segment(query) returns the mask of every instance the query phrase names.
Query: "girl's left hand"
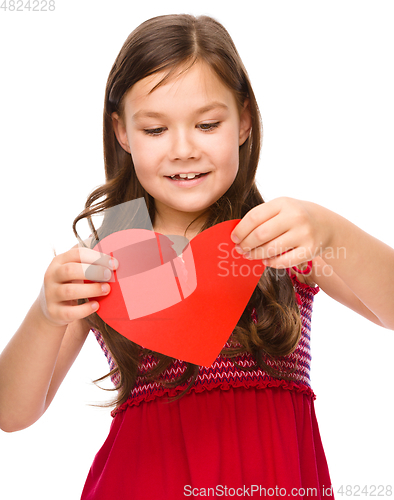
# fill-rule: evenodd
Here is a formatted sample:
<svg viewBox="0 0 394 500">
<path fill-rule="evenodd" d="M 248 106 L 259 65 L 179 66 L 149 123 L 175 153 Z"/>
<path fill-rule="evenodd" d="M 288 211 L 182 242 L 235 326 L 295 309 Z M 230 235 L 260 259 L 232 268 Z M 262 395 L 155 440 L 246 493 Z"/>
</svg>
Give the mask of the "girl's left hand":
<svg viewBox="0 0 394 500">
<path fill-rule="evenodd" d="M 328 250 L 333 238 L 335 214 L 327 209 L 317 204 L 286 197 L 280 197 L 268 202 L 260 204 L 252 209 L 245 215 L 232 232 L 231 237 L 236 245 L 236 250 L 247 258 L 252 259 L 262 259 L 264 264 L 269 267 L 282 268 L 288 268 L 305 263 Z"/>
</svg>

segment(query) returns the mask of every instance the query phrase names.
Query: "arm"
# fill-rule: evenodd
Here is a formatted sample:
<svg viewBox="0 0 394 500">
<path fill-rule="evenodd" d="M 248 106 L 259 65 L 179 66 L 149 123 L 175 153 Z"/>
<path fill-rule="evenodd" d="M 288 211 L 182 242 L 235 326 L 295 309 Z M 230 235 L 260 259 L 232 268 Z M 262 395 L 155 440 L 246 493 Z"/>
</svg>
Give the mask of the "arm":
<svg viewBox="0 0 394 500">
<path fill-rule="evenodd" d="M 61 383 L 78 354 L 89 332 L 89 327 L 85 327 L 80 319 L 68 325 L 56 327 L 46 322 L 41 313 L 38 299 L 30 309 L 21 325 L 0 356 L 0 429 L 9 432 L 23 429 L 31 425 L 42 416 L 48 407 Z"/>
<path fill-rule="evenodd" d="M 101 282 L 109 280 L 112 273 L 105 277 L 104 272 L 110 268 L 111 257 L 87 248 L 80 249 L 74 248 L 67 252 L 55 257 L 45 273 L 44 283 L 39 296 L 32 306 L 23 322 L 0 356 L 0 428 L 6 431 L 15 431 L 28 427 L 41 417 L 48 407 L 66 374 L 80 351 L 89 331 L 89 327 L 83 319 L 99 307 L 97 301 L 92 301 L 78 305 L 76 299 L 109 294 L 110 286 Z M 100 282 L 84 283 L 85 271 L 89 267 L 89 279 Z"/>
<path fill-rule="evenodd" d="M 317 213 L 322 212 L 334 229 L 328 247 L 321 255 L 315 259 L 311 275 L 311 279 L 330 295 L 342 302 L 335 294 L 338 293 L 339 297 L 344 296 L 345 292 L 347 297 L 354 297 L 353 303 L 360 302 L 379 320 L 380 324 L 386 328 L 394 330 L 394 249 L 365 232 L 346 219 L 337 214 L 317 205 L 315 209 Z M 346 287 L 347 291 L 339 289 L 336 293 L 332 290 L 330 276 L 323 276 L 331 272 L 333 281 L 340 279 Z"/>
<path fill-rule="evenodd" d="M 317 285 L 329 296 L 377 325 L 384 327 L 383 323 L 379 319 L 354 293 L 346 284 L 320 256 L 313 258 L 313 265 L 312 272 L 306 275 L 299 274 L 291 268 L 291 273 L 296 275 L 298 280 L 311 286 Z"/>
<path fill-rule="evenodd" d="M 253 208 L 248 212 L 235 228 L 232 234 L 238 241 L 239 251 L 249 251 L 247 258 L 262 259 L 266 265 L 276 268 L 298 266 L 313 259 L 313 271 L 307 279 L 309 283 L 316 283 L 332 297 L 374 322 L 389 329 L 394 329 L 394 310 L 393 306 L 394 288 L 394 250 L 362 230 L 341 216 L 317 204 L 288 198 L 278 198 Z"/>
</svg>

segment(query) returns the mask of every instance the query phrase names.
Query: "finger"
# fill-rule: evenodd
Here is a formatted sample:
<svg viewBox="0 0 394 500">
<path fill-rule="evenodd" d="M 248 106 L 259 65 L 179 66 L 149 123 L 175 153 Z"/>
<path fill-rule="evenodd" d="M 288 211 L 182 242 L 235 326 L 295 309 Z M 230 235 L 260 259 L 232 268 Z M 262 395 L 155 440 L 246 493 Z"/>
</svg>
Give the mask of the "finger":
<svg viewBox="0 0 394 500">
<path fill-rule="evenodd" d="M 286 245 L 283 238 L 279 238 L 271 241 L 244 254 L 244 257 L 251 260 L 271 260 L 277 258 L 281 256 L 287 256 L 290 251 L 294 250 L 295 246 Z"/>
<path fill-rule="evenodd" d="M 278 258 L 283 255 L 287 256 L 289 252 L 298 247 L 301 246 L 301 242 L 297 240 L 296 236 L 293 231 L 289 230 L 284 234 L 279 237 L 272 240 L 256 248 L 244 255 L 244 257 L 254 259 L 261 259 L 261 260 Z"/>
<path fill-rule="evenodd" d="M 271 245 L 270 249 L 260 247 L 251 252 L 250 256 L 246 256 L 247 259 L 251 259 L 262 260 L 267 267 L 284 268 L 288 268 L 299 265 L 311 260 L 310 252 L 307 251 L 304 247 L 300 246 L 293 248 L 287 248 L 282 253 L 283 247 L 282 245 L 276 245 L 276 248 Z"/>
<path fill-rule="evenodd" d="M 64 264 L 68 262 L 73 262 L 89 264 L 94 264 L 103 266 L 109 268 L 110 270 L 118 268 L 119 263 L 115 258 L 108 255 L 89 248 L 83 247 L 75 247 L 67 252 L 58 256 L 59 262 L 60 264 Z"/>
<path fill-rule="evenodd" d="M 304 259 L 300 259 L 300 255 L 304 249 L 298 247 L 289 251 L 284 254 L 276 256 L 272 258 L 263 259 L 263 263 L 268 267 L 271 267 L 279 269 L 284 268 L 291 268 L 292 266 L 296 266 L 306 260 Z"/>
<path fill-rule="evenodd" d="M 106 267 L 93 264 L 89 264 L 72 262 L 68 262 L 65 264 L 60 266 L 56 269 L 55 280 L 59 283 L 67 283 L 73 281 L 81 281 L 85 280 L 103 282 L 110 281 L 113 277 L 112 271 Z"/>
<path fill-rule="evenodd" d="M 84 318 L 90 315 L 99 309 L 99 303 L 96 301 L 89 301 L 79 305 L 60 305 L 57 315 L 60 321 L 66 324 L 70 323 L 76 320 Z"/>
<path fill-rule="evenodd" d="M 70 301 L 87 298 L 98 297 L 108 295 L 111 289 L 109 283 L 92 283 L 86 284 L 68 283 L 62 285 L 58 287 L 57 292 L 57 298 L 59 302 L 63 302 Z"/>
<path fill-rule="evenodd" d="M 91 264 L 81 264 L 83 271 L 85 280 L 100 282 L 114 281 L 113 272 L 109 269 L 101 265 Z"/>
<path fill-rule="evenodd" d="M 241 220 L 234 229 L 231 234 L 231 238 L 235 243 L 239 244 L 259 225 L 264 223 L 279 214 L 280 210 L 280 203 L 275 199 L 252 208 Z"/>
<path fill-rule="evenodd" d="M 278 215 L 259 225 L 247 235 L 242 242 L 236 245 L 235 249 L 240 253 L 244 252 L 249 252 L 282 236 L 282 237 L 291 229 L 287 219 Z"/>
</svg>

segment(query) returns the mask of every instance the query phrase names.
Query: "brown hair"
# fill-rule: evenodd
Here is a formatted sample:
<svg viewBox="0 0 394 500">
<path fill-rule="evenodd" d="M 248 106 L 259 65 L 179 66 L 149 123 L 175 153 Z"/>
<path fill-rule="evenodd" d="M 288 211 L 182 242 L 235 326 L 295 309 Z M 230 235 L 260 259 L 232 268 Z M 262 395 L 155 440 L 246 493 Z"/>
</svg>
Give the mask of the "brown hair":
<svg viewBox="0 0 394 500">
<path fill-rule="evenodd" d="M 123 99 L 127 91 L 138 81 L 157 72 L 165 71 L 165 76 L 151 92 L 169 78 L 184 64 L 191 66 L 198 61 L 204 61 L 233 93 L 239 108 L 249 99 L 252 127 L 248 138 L 239 149 L 239 169 L 233 184 L 223 196 L 207 209 L 205 222 L 200 231 L 226 220 L 242 218 L 250 209 L 264 202 L 255 184 L 255 175 L 259 159 L 262 128 L 258 106 L 245 68 L 230 36 L 223 26 L 212 17 L 182 14 L 155 17 L 142 23 L 130 34 L 120 51 L 110 72 L 106 87 L 104 107 L 104 152 L 106 183 L 89 194 L 83 211 L 73 221 L 73 231 L 81 242 L 75 227 L 79 220 L 87 218 L 95 234 L 95 229 L 91 221 L 91 216 L 127 201 L 143 197 L 147 205 L 152 225 L 155 220 L 155 201 L 142 187 L 136 175 L 131 155 L 120 146 L 114 133 L 111 114 L 116 111 L 123 118 Z M 288 374 L 272 368 L 272 360 L 279 356 L 286 356 L 295 350 L 301 335 L 301 321 L 291 280 L 285 271 L 267 268 L 260 280 L 231 337 L 232 349 L 222 349 L 222 356 L 234 357 L 244 352 L 249 352 L 255 357 L 257 365 L 272 375 L 290 379 L 294 369 Z M 128 340 L 103 322 L 96 313 L 85 319 L 101 332 L 105 342 L 117 365 L 116 369 L 96 381 L 119 372 L 118 396 L 112 404 L 118 406 L 126 401 L 136 381 L 141 356 L 151 352 Z M 198 374 L 198 366 L 187 362 L 187 368 L 183 375 L 166 386 L 180 385 L 190 379 L 189 385 L 178 397 L 184 394 L 194 382 Z M 174 359 L 155 352 L 158 361 L 157 366 L 150 372 L 148 378 L 157 380 Z M 98 231 L 101 239 L 108 233 L 105 221 Z M 258 316 L 258 323 L 254 324 L 251 317 L 251 310 L 255 306 Z M 127 220 L 119 221 L 118 229 L 127 229 Z"/>
</svg>

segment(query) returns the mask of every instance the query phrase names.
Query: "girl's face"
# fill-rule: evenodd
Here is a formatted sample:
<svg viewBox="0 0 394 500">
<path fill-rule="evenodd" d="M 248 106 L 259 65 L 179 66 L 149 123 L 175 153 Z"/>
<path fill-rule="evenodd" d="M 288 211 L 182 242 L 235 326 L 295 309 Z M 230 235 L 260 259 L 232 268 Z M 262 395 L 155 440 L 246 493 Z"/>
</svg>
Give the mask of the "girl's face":
<svg viewBox="0 0 394 500">
<path fill-rule="evenodd" d="M 113 113 L 114 130 L 121 146 L 131 154 L 137 176 L 142 186 L 155 200 L 157 215 L 156 227 L 176 227 L 180 230 L 221 197 L 231 186 L 237 174 L 239 161 L 239 147 L 247 139 L 251 126 L 250 112 L 246 101 L 243 110 L 239 113 L 234 95 L 219 79 L 207 64 L 198 62 L 183 74 L 170 79 L 150 94 L 147 93 L 165 76 L 162 71 L 138 81 L 127 93 L 124 102 L 124 116 L 122 120 L 117 113 Z M 199 176 L 193 179 L 184 177 L 193 177 L 193 173 Z"/>
</svg>

